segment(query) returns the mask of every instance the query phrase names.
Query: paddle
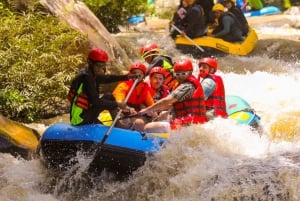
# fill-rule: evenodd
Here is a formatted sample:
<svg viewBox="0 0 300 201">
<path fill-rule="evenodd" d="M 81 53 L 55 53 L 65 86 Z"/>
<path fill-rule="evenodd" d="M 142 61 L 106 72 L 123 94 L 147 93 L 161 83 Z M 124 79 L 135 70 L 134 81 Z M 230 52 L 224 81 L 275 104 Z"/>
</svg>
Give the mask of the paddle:
<svg viewBox="0 0 300 201">
<path fill-rule="evenodd" d="M 4 136 L 7 139 L 13 144 L 24 149 L 35 150 L 37 147 L 40 135 L 37 131 L 22 124 L 8 119 L 0 114 L 0 135 Z"/>
<path fill-rule="evenodd" d="M 119 120 L 131 118 L 141 117 L 152 118 L 152 117 L 146 114 L 142 114 L 136 113 L 138 114 L 133 114 L 129 115 L 119 118 Z"/>
<path fill-rule="evenodd" d="M 204 49 L 202 48 L 189 37 L 185 34 L 184 33 L 184 37 L 192 43 L 202 52 L 204 52 Z M 176 30 L 181 34 L 182 34 L 182 31 L 174 25 L 171 26 Z"/>
<path fill-rule="evenodd" d="M 120 114 L 121 116 L 122 110 L 120 109 L 117 114 L 112 124 L 106 132 L 101 142 L 100 141 L 100 145 L 103 145 L 108 137 L 112 129 L 116 123 L 119 119 Z M 137 79 L 139 78 L 135 79 L 134 83 L 131 87 L 124 101 L 124 103 L 127 103 L 128 100 L 137 84 L 139 80 Z"/>
<path fill-rule="evenodd" d="M 141 114 L 137 113 L 138 114 L 125 115 L 127 116 L 119 117 L 118 121 L 119 120 L 121 120 L 126 119 L 139 117 L 143 116 L 147 117 L 149 116 L 145 114 Z M 104 121 L 100 121 L 103 123 L 106 122 L 111 122 L 114 120 L 108 120 Z"/>
<path fill-rule="evenodd" d="M 168 138 L 170 137 L 170 133 L 164 132 L 161 133 L 157 132 L 149 132 L 145 133 L 147 132 L 142 132 L 141 135 L 145 138 L 153 137 Z"/>
</svg>

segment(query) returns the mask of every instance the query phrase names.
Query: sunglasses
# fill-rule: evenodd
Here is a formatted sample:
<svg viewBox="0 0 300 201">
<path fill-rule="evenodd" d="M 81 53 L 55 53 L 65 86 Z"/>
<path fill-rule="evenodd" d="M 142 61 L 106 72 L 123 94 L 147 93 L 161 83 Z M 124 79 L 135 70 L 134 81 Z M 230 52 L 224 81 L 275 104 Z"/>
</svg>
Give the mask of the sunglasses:
<svg viewBox="0 0 300 201">
<path fill-rule="evenodd" d="M 184 76 L 189 75 L 190 72 L 174 72 L 173 75 L 176 76 Z"/>
<path fill-rule="evenodd" d="M 144 74 L 142 73 L 132 73 L 135 77 L 139 78 L 143 78 L 144 76 Z"/>
<path fill-rule="evenodd" d="M 102 62 L 96 62 L 93 64 L 97 67 L 106 68 L 107 64 Z"/>
</svg>

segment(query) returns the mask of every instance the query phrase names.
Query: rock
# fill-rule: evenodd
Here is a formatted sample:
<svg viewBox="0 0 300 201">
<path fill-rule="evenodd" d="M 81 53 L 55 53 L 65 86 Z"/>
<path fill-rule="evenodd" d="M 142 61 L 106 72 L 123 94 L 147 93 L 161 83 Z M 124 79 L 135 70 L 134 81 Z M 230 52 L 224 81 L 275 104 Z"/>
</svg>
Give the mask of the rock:
<svg viewBox="0 0 300 201">
<path fill-rule="evenodd" d="M 73 0 L 63 0 L 65 1 L 57 0 L 41 0 L 40 3 L 54 15 L 58 17 L 72 27 L 87 35 L 92 47 L 96 47 L 105 49 L 108 53 L 112 62 L 113 67 L 112 71 L 119 71 L 117 66 L 130 66 L 130 60 L 125 52 L 114 38 L 110 34 L 107 30 L 99 20 L 93 13 L 85 4 L 79 1 Z"/>
<path fill-rule="evenodd" d="M 66 99 L 62 99 L 57 97 L 52 97 L 42 103 L 43 107 L 41 108 L 43 108 L 41 112 L 41 116 L 45 119 L 46 118 L 52 118 L 58 115 L 64 114 L 69 112 L 70 108 L 70 104 Z"/>
</svg>

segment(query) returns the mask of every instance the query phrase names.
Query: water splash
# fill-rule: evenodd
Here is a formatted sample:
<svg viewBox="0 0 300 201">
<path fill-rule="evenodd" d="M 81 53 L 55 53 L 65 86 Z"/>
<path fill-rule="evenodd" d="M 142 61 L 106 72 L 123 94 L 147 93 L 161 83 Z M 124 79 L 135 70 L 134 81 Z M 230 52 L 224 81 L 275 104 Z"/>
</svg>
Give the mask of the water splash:
<svg viewBox="0 0 300 201">
<path fill-rule="evenodd" d="M 263 200 L 292 200 L 299 197 L 298 191 L 296 187 L 291 188 L 290 182 L 294 182 L 299 176 L 299 168 L 296 164 L 299 160 L 299 156 L 295 156 L 294 152 L 299 151 L 299 147 L 295 146 L 275 144 L 267 140 L 260 137 L 248 128 L 244 126 L 234 126 L 232 122 L 220 119 L 209 123 L 204 126 L 193 126 L 174 133 L 164 149 L 156 157 L 148 159 L 145 165 L 138 170 L 128 181 L 107 184 L 105 193 L 93 191 L 88 199 L 83 200 L 162 200 L 192 200 L 248 200 L 261 198 Z"/>
</svg>

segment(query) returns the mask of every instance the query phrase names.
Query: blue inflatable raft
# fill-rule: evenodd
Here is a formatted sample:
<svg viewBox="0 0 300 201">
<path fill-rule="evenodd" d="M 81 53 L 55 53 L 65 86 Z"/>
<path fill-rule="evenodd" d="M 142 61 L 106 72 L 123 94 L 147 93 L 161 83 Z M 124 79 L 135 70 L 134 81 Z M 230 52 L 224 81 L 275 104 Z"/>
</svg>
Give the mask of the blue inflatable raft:
<svg viewBox="0 0 300 201">
<path fill-rule="evenodd" d="M 141 23 L 145 21 L 145 14 L 142 14 L 138 15 L 132 15 L 127 21 L 128 24 L 136 24 Z"/>
<path fill-rule="evenodd" d="M 139 167 L 143 165 L 146 159 L 146 155 L 155 153 L 159 150 L 161 145 L 165 139 L 164 137 L 159 137 L 154 134 L 146 134 L 135 131 L 116 128 L 112 128 L 112 129 L 104 143 L 101 143 L 109 127 L 100 124 L 77 126 L 72 126 L 69 124 L 63 123 L 59 123 L 51 126 L 47 129 L 42 136 L 37 150 L 40 157 L 44 163 L 48 168 L 61 171 L 65 170 L 76 162 L 76 157 L 79 153 L 82 156 L 93 157 L 93 158 L 88 171 L 95 173 L 101 173 L 103 169 L 114 173 L 118 176 L 126 176 Z"/>
<path fill-rule="evenodd" d="M 243 125 L 245 124 L 250 126 L 255 129 L 260 129 L 261 125 L 260 124 L 260 118 L 246 100 L 238 96 L 232 95 L 227 95 L 225 99 L 226 101 L 226 109 L 228 116 L 228 118 L 232 119 L 239 125 Z"/>
<path fill-rule="evenodd" d="M 246 12 L 243 14 L 247 17 L 259 16 L 263 16 L 275 14 L 279 14 L 281 12 L 279 8 L 274 6 L 265 6 L 267 7 L 263 7 L 262 9 L 250 11 L 251 12 Z"/>
<path fill-rule="evenodd" d="M 161 148 L 161 146 L 170 135 L 167 133 L 142 133 L 135 131 L 118 128 L 112 128 L 111 132 L 107 135 L 107 131 L 111 127 L 99 124 L 78 126 L 74 126 L 64 123 L 57 123 L 46 129 L 39 142 L 37 152 L 41 159 L 48 168 L 56 170 L 63 171 L 77 162 L 83 155 L 92 160 L 87 171 L 100 174 L 104 169 L 117 175 L 122 178 L 127 176 L 144 164 L 147 155 L 151 155 L 157 153 Z M 238 124 L 246 124 L 256 128 L 259 126 L 260 118 L 245 100 L 238 96 L 226 96 L 226 108 L 229 118 L 233 119 Z M 102 139 L 106 136 L 108 136 L 105 141 Z"/>
</svg>

